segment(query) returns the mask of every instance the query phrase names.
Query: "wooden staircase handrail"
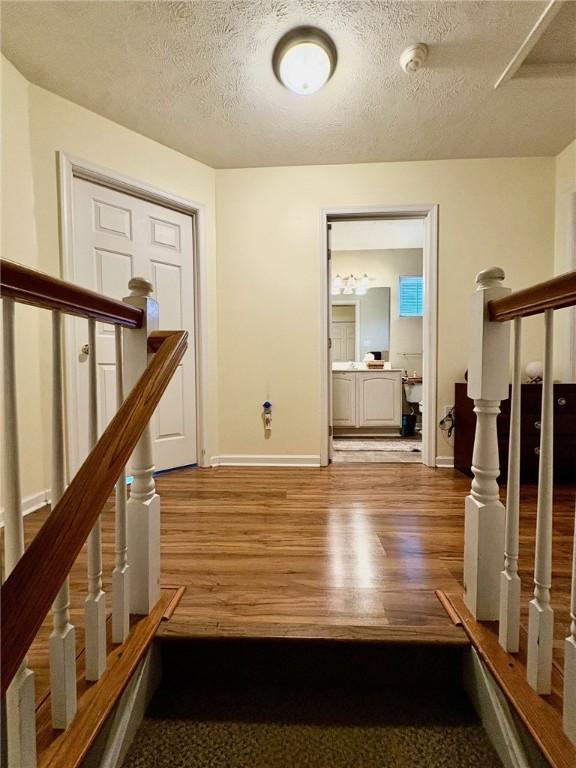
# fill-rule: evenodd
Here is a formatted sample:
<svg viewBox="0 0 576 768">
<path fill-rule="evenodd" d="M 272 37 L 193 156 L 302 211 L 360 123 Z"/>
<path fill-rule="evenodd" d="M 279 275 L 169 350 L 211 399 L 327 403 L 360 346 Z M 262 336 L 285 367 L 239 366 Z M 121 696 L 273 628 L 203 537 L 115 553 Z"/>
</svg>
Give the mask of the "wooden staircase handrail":
<svg viewBox="0 0 576 768">
<path fill-rule="evenodd" d="M 10 261 L 3 259 L 0 262 L 0 289 L 2 296 L 12 298 L 17 302 L 53 310 L 58 310 L 64 313 L 122 326 L 133 329 L 142 327 L 143 310 L 66 281 L 61 280 Z"/>
<path fill-rule="evenodd" d="M 499 322 L 511 320 L 518 317 L 525 317 L 542 313 L 550 308 L 555 310 L 576 305 L 576 270 L 559 275 L 552 279 L 512 293 L 502 298 L 493 300 L 488 303 L 489 315 L 490 320 Z"/>
<path fill-rule="evenodd" d="M 164 338 L 156 353 L 38 533 L 12 571 L 1 589 L 1 691 L 3 695 L 25 656 L 64 581 L 112 491 L 116 482 L 127 462 L 187 349 L 187 331 L 177 331 L 172 333 L 158 332 L 152 335 Z"/>
</svg>

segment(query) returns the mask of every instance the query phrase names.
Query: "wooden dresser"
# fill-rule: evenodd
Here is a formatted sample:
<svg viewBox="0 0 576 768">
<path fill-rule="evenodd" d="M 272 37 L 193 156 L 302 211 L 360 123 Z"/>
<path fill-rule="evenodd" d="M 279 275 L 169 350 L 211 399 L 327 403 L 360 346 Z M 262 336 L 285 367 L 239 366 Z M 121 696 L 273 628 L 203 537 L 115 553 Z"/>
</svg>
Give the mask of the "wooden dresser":
<svg viewBox="0 0 576 768">
<path fill-rule="evenodd" d="M 554 482 L 576 482 L 576 384 L 554 384 Z M 521 396 L 522 403 L 521 430 L 521 480 L 525 483 L 536 483 L 538 478 L 539 447 L 540 437 L 540 417 L 542 390 L 541 385 L 523 384 Z M 474 403 L 467 397 L 467 383 L 455 383 L 455 453 L 454 458 L 455 468 L 471 476 L 472 456 L 476 417 L 473 411 Z M 497 421 L 498 440 L 501 472 L 500 481 L 505 480 L 507 475 L 510 414 L 510 399 L 501 402 L 501 412 Z"/>
</svg>

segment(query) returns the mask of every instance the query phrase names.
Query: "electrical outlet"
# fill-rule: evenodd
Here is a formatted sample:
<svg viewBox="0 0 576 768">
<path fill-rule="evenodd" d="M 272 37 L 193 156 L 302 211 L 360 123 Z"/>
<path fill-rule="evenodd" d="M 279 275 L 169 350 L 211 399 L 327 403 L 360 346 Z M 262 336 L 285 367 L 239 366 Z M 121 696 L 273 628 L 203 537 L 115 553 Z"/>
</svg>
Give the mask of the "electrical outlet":
<svg viewBox="0 0 576 768">
<path fill-rule="evenodd" d="M 445 405 L 444 407 L 443 416 L 446 417 L 454 407 L 454 405 Z"/>
</svg>

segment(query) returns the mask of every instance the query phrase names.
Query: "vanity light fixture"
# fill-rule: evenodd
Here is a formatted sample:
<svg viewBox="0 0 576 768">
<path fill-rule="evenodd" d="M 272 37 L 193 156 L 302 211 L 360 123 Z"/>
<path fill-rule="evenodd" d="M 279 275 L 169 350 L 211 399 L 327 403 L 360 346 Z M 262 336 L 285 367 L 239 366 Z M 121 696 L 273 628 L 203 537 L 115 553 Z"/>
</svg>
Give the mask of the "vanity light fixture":
<svg viewBox="0 0 576 768">
<path fill-rule="evenodd" d="M 367 293 L 369 286 L 369 276 L 365 273 L 361 280 L 357 282 L 356 295 L 364 295 Z"/>
<path fill-rule="evenodd" d="M 273 56 L 273 68 L 277 78 L 286 88 L 299 95 L 310 95 L 321 89 L 330 78 L 335 70 L 337 59 L 337 51 L 332 39 L 322 30 L 311 27 L 299 27 L 288 32 L 280 40 L 276 46 Z"/>
<path fill-rule="evenodd" d="M 366 272 L 362 278 L 357 278 L 352 274 L 343 279 L 339 273 L 332 281 L 331 290 L 332 295 L 341 295 L 339 294 L 350 295 L 354 294 L 362 296 L 366 294 L 370 286 L 370 279 Z"/>
<path fill-rule="evenodd" d="M 343 287 L 343 281 L 341 276 L 338 273 L 334 279 L 333 278 L 331 291 L 332 295 L 338 295 L 342 293 Z"/>
<path fill-rule="evenodd" d="M 350 295 L 356 292 L 357 281 L 352 274 L 347 278 L 343 293 L 346 295 Z"/>
</svg>

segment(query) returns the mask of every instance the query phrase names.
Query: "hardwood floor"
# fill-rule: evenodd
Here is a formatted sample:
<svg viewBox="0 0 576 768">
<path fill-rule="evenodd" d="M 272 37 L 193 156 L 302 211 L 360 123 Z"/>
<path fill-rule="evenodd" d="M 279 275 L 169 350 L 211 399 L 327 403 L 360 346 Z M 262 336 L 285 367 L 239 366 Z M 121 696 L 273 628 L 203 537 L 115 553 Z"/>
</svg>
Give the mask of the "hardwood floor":
<svg viewBox="0 0 576 768">
<path fill-rule="evenodd" d="M 370 639 L 388 637 L 426 641 L 463 642 L 462 632 L 453 626 L 433 592 L 437 588 L 457 588 L 447 560 L 385 550 L 399 534 L 423 536 L 422 521 L 431 512 L 421 498 L 427 477 L 434 477 L 439 492 L 454 493 L 446 506 L 442 534 L 431 532 L 434 536 L 461 538 L 458 521 L 463 503 L 456 487 L 439 474 L 419 467 L 338 466 L 325 469 L 220 469 L 165 476 L 159 485 L 163 498 L 163 570 L 172 583 L 185 583 L 188 587 L 172 620 L 162 630 L 162 634 L 207 635 L 295 636 Z"/>
<path fill-rule="evenodd" d="M 162 624 L 159 635 L 189 637 L 295 637 L 461 644 L 469 642 L 461 628 L 453 624 L 434 592 L 438 589 L 450 593 L 461 592 L 464 498 L 469 489 L 470 479 L 451 469 L 432 470 L 421 465 L 334 465 L 325 469 L 248 468 L 190 469 L 156 478 L 162 501 L 162 583 L 166 586 L 185 585 L 185 592 L 170 621 Z M 574 522 L 574 488 L 560 486 L 555 491 L 553 604 L 556 610 L 556 652 L 560 663 L 562 642 L 568 627 L 568 606 L 572 529 Z M 535 525 L 535 486 L 522 488 L 521 566 L 526 606 L 530 597 Z M 86 592 L 86 557 L 83 551 L 72 571 L 72 620 L 77 626 L 78 649 L 82 648 L 83 603 Z M 37 697 L 40 703 L 47 694 L 46 643 L 50 628 L 48 620 L 30 651 L 30 664 L 37 672 Z M 109 591 L 113 561 L 113 516 L 109 509 L 103 513 L 104 587 Z M 45 518 L 46 511 L 26 517 L 26 537 L 29 542 Z"/>
</svg>

